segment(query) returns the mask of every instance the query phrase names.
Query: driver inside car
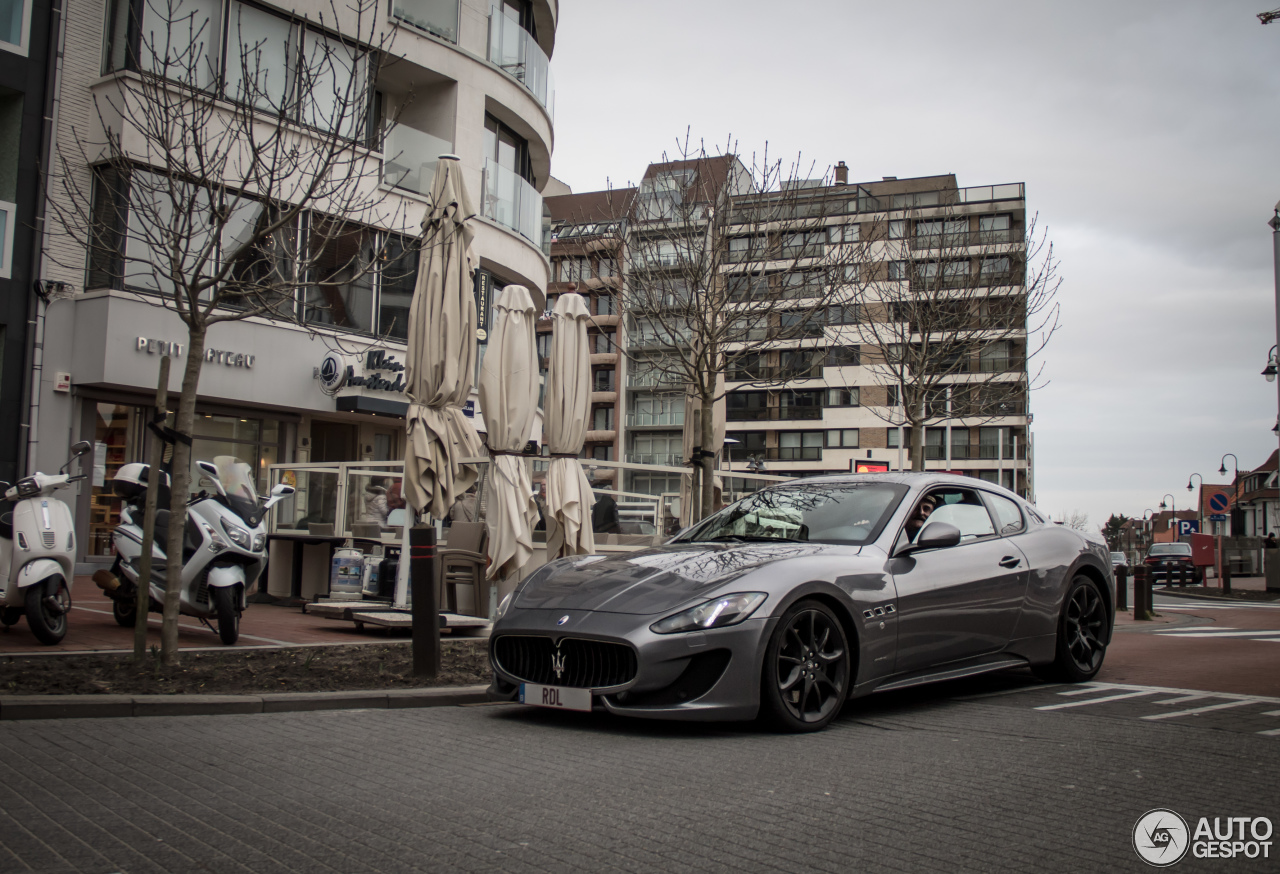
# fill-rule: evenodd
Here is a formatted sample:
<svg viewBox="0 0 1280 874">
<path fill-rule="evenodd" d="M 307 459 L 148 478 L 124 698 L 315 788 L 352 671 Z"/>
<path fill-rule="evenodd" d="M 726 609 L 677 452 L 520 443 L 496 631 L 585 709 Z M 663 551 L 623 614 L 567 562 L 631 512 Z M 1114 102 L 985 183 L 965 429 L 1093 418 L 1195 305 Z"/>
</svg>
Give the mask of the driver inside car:
<svg viewBox="0 0 1280 874">
<path fill-rule="evenodd" d="M 924 527 L 936 505 L 936 498 L 932 495 L 925 495 L 906 523 L 905 530 L 910 541 L 914 542 L 920 530 Z"/>
</svg>

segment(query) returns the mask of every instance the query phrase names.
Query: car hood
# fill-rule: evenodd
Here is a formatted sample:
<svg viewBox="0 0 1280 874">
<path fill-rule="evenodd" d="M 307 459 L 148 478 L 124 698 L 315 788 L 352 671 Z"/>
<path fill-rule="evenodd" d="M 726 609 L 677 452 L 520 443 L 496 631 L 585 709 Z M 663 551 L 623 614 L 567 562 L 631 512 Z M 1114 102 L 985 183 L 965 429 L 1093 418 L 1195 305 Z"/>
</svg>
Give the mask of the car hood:
<svg viewBox="0 0 1280 874">
<path fill-rule="evenodd" d="M 702 596 L 706 596 L 759 567 L 837 550 L 846 555 L 857 554 L 858 547 L 807 543 L 699 544 L 662 546 L 623 554 L 583 556 L 555 561 L 533 573 L 522 586 L 515 599 L 515 606 L 524 609 L 565 609 L 645 615 L 664 612 Z"/>
</svg>

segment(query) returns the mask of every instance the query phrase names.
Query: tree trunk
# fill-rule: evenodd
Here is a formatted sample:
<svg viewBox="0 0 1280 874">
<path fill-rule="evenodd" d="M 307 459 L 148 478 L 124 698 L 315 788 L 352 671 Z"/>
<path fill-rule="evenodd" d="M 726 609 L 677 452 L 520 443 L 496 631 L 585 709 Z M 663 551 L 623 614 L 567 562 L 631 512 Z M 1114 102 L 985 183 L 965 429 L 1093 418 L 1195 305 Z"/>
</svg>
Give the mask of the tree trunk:
<svg viewBox="0 0 1280 874">
<path fill-rule="evenodd" d="M 183 543 L 186 525 L 186 506 L 190 491 L 191 445 L 179 439 L 174 446 L 171 468 L 172 497 L 170 507 L 170 522 L 166 547 L 167 564 L 161 645 L 162 662 L 166 665 L 177 665 L 179 661 L 178 642 L 178 624 L 183 563 Z M 204 329 L 189 325 L 187 354 L 174 429 L 180 435 L 189 438 L 193 430 L 194 414 L 206 338 Z"/>
<path fill-rule="evenodd" d="M 924 399 L 919 400 L 917 421 L 909 422 L 911 428 L 911 438 L 910 455 L 912 471 L 921 471 L 925 470 L 924 461 L 924 429 L 923 424 L 925 418 Z"/>
<path fill-rule="evenodd" d="M 155 436 L 151 453 L 144 513 L 142 551 L 140 556 L 135 618 L 134 659 L 137 664 L 145 660 L 154 542 L 154 528 L 158 507 L 160 472 L 163 462 L 164 442 Z M 167 411 L 167 403 L 171 358 L 166 354 L 160 361 L 156 405 L 157 416 L 162 424 Z"/>
<path fill-rule="evenodd" d="M 715 446 L 714 399 L 704 395 L 701 399 L 701 415 L 699 440 L 704 454 L 699 463 L 702 470 L 701 495 L 701 517 L 705 518 L 713 513 L 716 508 L 714 504 L 715 462 L 719 447 Z"/>
</svg>

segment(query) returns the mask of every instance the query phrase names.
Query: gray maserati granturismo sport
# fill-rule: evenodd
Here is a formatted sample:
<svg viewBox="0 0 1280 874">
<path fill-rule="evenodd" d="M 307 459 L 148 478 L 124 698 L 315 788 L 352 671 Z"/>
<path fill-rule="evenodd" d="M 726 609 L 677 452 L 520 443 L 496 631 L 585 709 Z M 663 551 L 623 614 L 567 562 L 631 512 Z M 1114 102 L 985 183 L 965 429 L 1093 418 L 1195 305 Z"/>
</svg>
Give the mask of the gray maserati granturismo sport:
<svg viewBox="0 0 1280 874">
<path fill-rule="evenodd" d="M 1013 667 L 1029 667 L 1042 677 L 1074 682 L 1088 680 L 1099 671 L 1114 625 L 1115 585 L 1106 544 L 1098 538 L 1053 523 L 1031 505 L 999 486 L 963 476 L 921 473 L 810 477 L 757 492 L 687 529 L 662 546 L 618 554 L 578 556 L 554 561 L 534 571 L 499 606 L 491 638 L 492 698 L 548 707 L 664 719 L 737 720 L 761 717 L 784 731 L 817 730 L 831 721 L 847 700 L 871 693 Z"/>
</svg>

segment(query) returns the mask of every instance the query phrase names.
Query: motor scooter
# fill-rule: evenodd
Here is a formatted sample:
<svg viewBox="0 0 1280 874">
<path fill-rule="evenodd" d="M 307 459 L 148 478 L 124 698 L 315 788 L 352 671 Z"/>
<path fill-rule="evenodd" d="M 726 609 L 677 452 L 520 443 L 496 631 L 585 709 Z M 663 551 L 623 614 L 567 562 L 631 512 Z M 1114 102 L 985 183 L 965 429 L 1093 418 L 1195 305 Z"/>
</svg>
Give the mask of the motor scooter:
<svg viewBox="0 0 1280 874">
<path fill-rule="evenodd" d="M 83 474 L 71 475 L 66 472 L 73 462 L 92 450 L 90 442 L 82 441 L 72 446 L 72 455 L 55 476 L 37 472 L 12 486 L 3 482 L 5 500 L 16 502 L 10 511 L 0 513 L 0 603 L 0 623 L 6 631 L 25 615 L 32 634 L 43 644 L 55 645 L 63 639 L 67 631 L 75 553 L 74 523 L 70 508 L 53 494 L 87 478 Z"/>
<path fill-rule="evenodd" d="M 265 516 L 271 506 L 295 492 L 293 486 L 278 484 L 264 502 L 257 495 L 250 466 L 230 456 L 216 456 L 212 462 L 198 461 L 202 484 L 210 484 L 216 492 L 201 491 L 188 502 L 185 522 L 179 613 L 197 618 L 213 631 L 212 618 L 217 620 L 216 632 L 223 643 L 230 646 L 238 640 L 240 616 L 247 605 L 247 591 L 259 578 L 267 562 Z M 132 626 L 135 621 L 143 535 L 142 524 L 149 465 L 135 463 L 121 468 L 113 482 L 113 490 L 125 500 L 119 524 L 113 533 L 113 547 L 118 557 L 110 571 L 97 571 L 93 579 L 113 601 L 113 614 L 120 625 Z M 157 510 L 149 591 L 150 609 L 161 612 L 166 585 L 168 531 L 171 523 L 169 510 Z M 168 493 L 168 474 L 162 476 L 160 492 Z"/>
</svg>

